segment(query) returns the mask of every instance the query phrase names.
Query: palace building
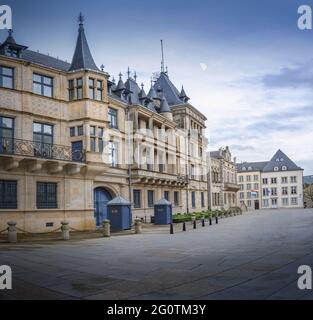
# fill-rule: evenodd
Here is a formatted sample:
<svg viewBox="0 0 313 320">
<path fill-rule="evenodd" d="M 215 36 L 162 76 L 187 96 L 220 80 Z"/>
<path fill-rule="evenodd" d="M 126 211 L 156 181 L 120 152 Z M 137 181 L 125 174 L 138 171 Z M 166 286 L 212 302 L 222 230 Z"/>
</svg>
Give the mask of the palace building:
<svg viewBox="0 0 313 320">
<path fill-rule="evenodd" d="M 288 208 L 303 208 L 304 204 L 303 195 L 303 170 L 299 167 L 285 154 L 279 149 L 270 161 L 249 163 L 245 162 L 237 165 L 238 175 L 238 182 L 240 186 L 240 190 L 238 194 L 238 200 L 240 204 L 246 206 L 250 210 Z"/>
<path fill-rule="evenodd" d="M 153 213 L 153 204 L 164 197 L 173 203 L 174 213 L 196 212 L 208 210 L 206 150 L 208 142 L 204 135 L 206 118 L 190 102 L 184 88 L 180 91 L 175 87 L 162 63 L 161 71 L 147 90 L 137 82 L 137 76 L 128 72 L 125 79 L 121 73 L 117 82 L 102 67 L 98 68 L 93 58 L 86 39 L 83 17 L 80 15 L 77 43 L 71 63 L 33 51 L 15 40 L 11 31 L 0 47 L 0 229 L 6 228 L 8 221 L 16 221 L 19 227 L 29 232 L 45 232 L 59 227 L 61 221 L 68 220 L 71 226 L 79 230 L 93 230 L 107 217 L 107 203 L 118 195 L 132 202 L 134 216 L 150 218 Z"/>
</svg>

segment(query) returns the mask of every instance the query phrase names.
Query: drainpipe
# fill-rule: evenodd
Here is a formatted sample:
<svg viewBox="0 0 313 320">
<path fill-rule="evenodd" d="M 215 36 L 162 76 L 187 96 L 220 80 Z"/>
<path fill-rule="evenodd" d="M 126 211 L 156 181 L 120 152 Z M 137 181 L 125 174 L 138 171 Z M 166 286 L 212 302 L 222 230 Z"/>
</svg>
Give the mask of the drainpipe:
<svg viewBox="0 0 313 320">
<path fill-rule="evenodd" d="M 130 162 L 128 161 L 128 179 L 129 195 L 129 200 L 131 204 L 132 202 L 132 166 Z M 132 151 L 131 150 L 131 142 L 130 138 L 131 136 L 130 129 L 128 126 L 127 130 L 128 134 L 129 135 L 127 140 L 128 142 L 128 152 Z M 127 123 L 129 127 L 130 119 L 130 112 L 129 107 L 128 105 L 125 112 L 127 117 Z M 128 158 L 129 161 L 130 160 L 130 154 L 128 154 Z M 133 156 L 132 154 L 131 156 Z"/>
</svg>

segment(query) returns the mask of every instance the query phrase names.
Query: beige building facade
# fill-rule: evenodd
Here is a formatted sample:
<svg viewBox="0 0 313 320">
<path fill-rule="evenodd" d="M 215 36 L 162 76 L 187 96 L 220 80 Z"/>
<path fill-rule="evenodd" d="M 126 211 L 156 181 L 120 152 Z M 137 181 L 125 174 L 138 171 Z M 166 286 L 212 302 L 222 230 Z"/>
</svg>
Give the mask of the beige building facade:
<svg viewBox="0 0 313 320">
<path fill-rule="evenodd" d="M 117 85 L 103 69 L 96 67 L 87 43 L 82 17 L 80 17 L 78 37 L 72 64 L 31 50 L 17 43 L 10 32 L 8 37 L 0 46 L 0 229 L 6 228 L 8 221 L 16 221 L 19 227 L 29 232 L 46 232 L 60 226 L 60 222 L 66 220 L 77 230 L 89 230 L 101 225 L 107 214 L 107 202 L 119 195 L 133 203 L 133 217 L 149 217 L 153 214 L 153 203 L 165 197 L 173 203 L 174 212 L 191 212 L 207 210 L 208 203 L 207 190 L 206 157 L 207 140 L 204 133 L 206 117 L 190 104 L 184 89 L 178 91 L 169 78 L 168 73 L 162 70 L 146 95 L 143 85 L 138 85 L 136 75 L 131 76 L 129 71 L 124 83 L 121 73 Z"/>
<path fill-rule="evenodd" d="M 236 161 L 232 159 L 232 156 L 229 147 L 221 148 L 217 151 L 212 152 L 208 153 L 208 167 L 210 168 L 208 177 L 209 185 L 208 191 L 209 189 L 210 210 L 227 209 L 237 206 L 237 193 L 239 190 L 239 186 L 237 183 L 237 174 Z"/>
<path fill-rule="evenodd" d="M 240 186 L 240 190 L 238 200 L 241 206 L 246 206 L 250 210 L 268 209 L 289 208 L 303 208 L 304 204 L 303 183 L 303 170 L 299 167 L 285 154 L 280 149 L 269 162 L 242 163 L 237 165 L 238 175 L 238 182 Z"/>
</svg>

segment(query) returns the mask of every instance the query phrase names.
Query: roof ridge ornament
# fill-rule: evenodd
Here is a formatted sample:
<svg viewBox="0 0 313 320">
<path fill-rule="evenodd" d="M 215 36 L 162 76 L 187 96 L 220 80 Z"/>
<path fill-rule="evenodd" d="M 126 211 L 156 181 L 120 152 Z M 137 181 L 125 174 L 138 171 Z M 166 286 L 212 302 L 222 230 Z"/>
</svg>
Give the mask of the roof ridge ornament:
<svg viewBox="0 0 313 320">
<path fill-rule="evenodd" d="M 81 11 L 78 18 L 79 26 L 82 27 L 83 27 L 85 19 L 83 15 L 82 16 L 82 12 Z"/>
</svg>

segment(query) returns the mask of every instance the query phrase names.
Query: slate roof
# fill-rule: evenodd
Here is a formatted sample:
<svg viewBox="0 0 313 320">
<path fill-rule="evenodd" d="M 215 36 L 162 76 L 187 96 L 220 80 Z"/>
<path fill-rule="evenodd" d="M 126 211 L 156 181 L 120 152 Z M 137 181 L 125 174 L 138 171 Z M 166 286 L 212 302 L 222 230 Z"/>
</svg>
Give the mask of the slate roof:
<svg viewBox="0 0 313 320">
<path fill-rule="evenodd" d="M 265 166 L 266 166 L 268 162 L 243 162 L 245 163 L 237 164 L 237 168 L 238 172 L 257 171 L 262 171 Z M 251 168 L 251 170 L 247 170 L 250 168 Z M 243 169 L 245 168 L 246 170 Z"/>
<path fill-rule="evenodd" d="M 272 172 L 277 167 L 278 167 L 280 172 L 281 171 L 284 166 L 288 168 L 287 169 L 288 171 L 297 170 L 303 170 L 295 164 L 287 155 L 280 150 L 278 150 L 271 160 L 267 163 L 267 165 L 263 168 L 263 172 Z"/>
<path fill-rule="evenodd" d="M 282 171 L 284 166 L 288 169 L 283 171 L 287 171 L 290 171 L 303 170 L 303 169 L 299 167 L 284 153 L 280 150 L 278 150 L 275 154 L 270 161 L 264 162 L 246 162 L 239 164 L 237 164 L 237 168 L 238 172 L 260 171 L 261 172 L 276 172 L 275 168 L 278 167 L 278 171 Z M 251 170 L 248 169 L 251 168 Z M 243 169 L 245 168 L 246 170 Z"/>
<path fill-rule="evenodd" d="M 71 65 L 70 64 L 66 62 L 50 56 L 37 52 L 36 52 L 29 50 L 25 50 L 22 54 L 22 59 L 26 61 L 34 63 L 51 68 L 57 69 L 58 70 L 67 72 L 69 69 Z"/>
<path fill-rule="evenodd" d="M 160 87 L 162 89 L 162 93 L 165 97 L 169 105 L 172 106 L 181 104 L 185 103 L 181 100 L 180 96 L 180 92 L 178 90 L 171 81 L 166 73 L 162 72 L 161 73 L 159 77 L 154 86 L 154 88 L 157 92 Z"/>
<path fill-rule="evenodd" d="M 99 71 L 99 70 L 95 63 L 91 54 L 85 34 L 83 24 L 81 19 L 79 26 L 78 36 L 75 50 L 71 65 L 69 69 L 69 71 L 71 71 L 83 69 L 88 69 L 92 70 Z"/>
<path fill-rule="evenodd" d="M 309 185 L 313 185 L 313 175 L 311 176 L 305 176 L 304 179 L 304 184 L 307 185 L 305 184 Z"/>
</svg>

